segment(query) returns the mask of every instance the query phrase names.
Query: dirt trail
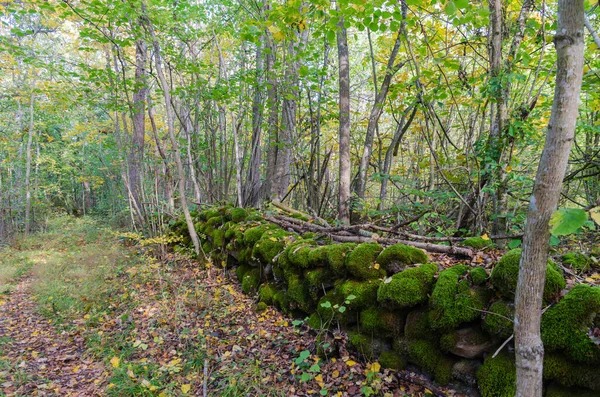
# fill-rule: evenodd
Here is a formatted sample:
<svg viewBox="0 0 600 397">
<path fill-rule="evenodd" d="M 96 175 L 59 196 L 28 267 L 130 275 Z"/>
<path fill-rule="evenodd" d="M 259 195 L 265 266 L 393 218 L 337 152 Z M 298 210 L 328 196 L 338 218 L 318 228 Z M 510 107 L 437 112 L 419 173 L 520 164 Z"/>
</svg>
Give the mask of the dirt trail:
<svg viewBox="0 0 600 397">
<path fill-rule="evenodd" d="M 11 294 L 0 297 L 0 381 L 0 390 L 7 396 L 101 396 L 105 375 L 103 364 L 95 362 L 85 354 L 84 338 L 76 333 L 58 333 L 52 322 L 37 312 L 36 304 L 30 296 L 31 276 L 25 276 L 20 279 Z"/>
</svg>

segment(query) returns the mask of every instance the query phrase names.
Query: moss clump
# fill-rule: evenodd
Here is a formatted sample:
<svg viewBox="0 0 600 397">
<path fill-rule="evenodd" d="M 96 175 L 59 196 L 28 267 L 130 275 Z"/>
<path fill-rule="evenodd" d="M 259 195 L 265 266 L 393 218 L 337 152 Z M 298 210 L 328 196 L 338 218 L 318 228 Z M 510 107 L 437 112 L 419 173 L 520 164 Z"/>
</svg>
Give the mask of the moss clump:
<svg viewBox="0 0 600 397">
<path fill-rule="evenodd" d="M 488 356 L 485 360 L 483 365 L 477 373 L 477 383 L 482 397 L 514 397 L 516 390 L 516 370 L 514 357 L 505 351 L 502 351 L 497 357 Z"/>
<path fill-rule="evenodd" d="M 220 229 L 216 229 L 213 233 L 212 235 L 213 245 L 215 248 L 222 248 L 224 244 L 224 231 Z"/>
<path fill-rule="evenodd" d="M 571 387 L 575 386 L 589 389 L 600 392 L 600 376 L 598 376 L 598 371 L 597 366 L 573 362 L 561 355 L 553 353 L 545 354 L 544 360 L 543 373 L 544 379 L 552 379 L 565 386 Z"/>
<path fill-rule="evenodd" d="M 256 307 L 256 311 L 260 313 L 260 312 L 264 312 L 268 307 L 268 306 L 264 301 L 263 303 L 262 301 L 258 303 Z"/>
<path fill-rule="evenodd" d="M 364 310 L 360 312 L 360 328 L 361 332 L 369 333 L 373 333 L 377 331 L 382 328 L 381 316 L 383 313 L 383 311 L 375 307 L 371 307 Z"/>
<path fill-rule="evenodd" d="M 380 264 L 389 274 L 394 274 L 402 270 L 407 266 L 418 264 L 423 264 L 429 261 L 428 257 L 423 250 L 413 247 L 401 244 L 395 244 L 384 249 L 377 258 L 376 262 Z"/>
<path fill-rule="evenodd" d="M 439 337 L 436 333 L 432 331 L 431 325 L 429 319 L 430 318 L 429 311 L 425 309 L 419 309 L 410 312 L 406 318 L 406 323 L 404 329 L 404 334 L 406 338 L 410 340 L 417 339 L 426 339 L 432 341 L 437 341 Z"/>
<path fill-rule="evenodd" d="M 213 249 L 213 244 L 209 241 L 205 241 L 201 246 L 204 253 L 208 256 L 210 256 L 211 252 Z"/>
<path fill-rule="evenodd" d="M 258 287 L 260 283 L 260 270 L 255 268 L 255 269 L 250 270 L 244 274 L 242 281 L 242 291 L 246 294 L 252 294 L 256 292 Z"/>
<path fill-rule="evenodd" d="M 339 307 L 344 306 L 345 299 L 334 289 L 326 293 L 318 302 L 316 310 L 322 323 L 322 328 L 328 328 L 335 321 L 337 321 L 344 325 L 348 324 L 351 318 L 349 310 L 339 311 Z"/>
<path fill-rule="evenodd" d="M 337 290 L 340 295 L 345 299 L 349 299 L 350 303 L 346 306 L 351 309 L 357 310 L 375 305 L 377 301 L 377 292 L 381 283 L 380 280 L 368 280 L 363 282 L 350 280 L 338 285 Z"/>
<path fill-rule="evenodd" d="M 236 276 L 239 282 L 242 282 L 245 274 L 252 269 L 252 267 L 246 264 L 242 264 L 238 266 L 235 271 Z"/>
<path fill-rule="evenodd" d="M 348 332 L 348 338 L 350 346 L 354 348 L 357 352 L 364 356 L 364 358 L 370 361 L 374 360 L 377 355 L 379 355 L 382 350 L 382 345 L 380 340 L 375 339 L 371 336 L 367 335 L 357 332 Z"/>
<path fill-rule="evenodd" d="M 425 340 L 412 340 L 408 342 L 408 350 L 409 360 L 416 365 L 433 375 L 435 380 L 442 385 L 447 384 L 451 379 L 453 361 L 441 353 L 433 342 Z"/>
<path fill-rule="evenodd" d="M 493 241 L 489 239 L 485 239 L 481 237 L 472 237 L 465 239 L 462 243 L 462 245 L 468 247 L 480 250 L 489 247 L 493 247 L 494 245 Z"/>
<path fill-rule="evenodd" d="M 224 237 L 228 240 L 233 241 L 237 244 L 239 244 L 243 243 L 243 226 L 236 224 L 232 224 L 225 232 L 225 233 Z"/>
<path fill-rule="evenodd" d="M 400 308 L 408 308 L 424 302 L 427 300 L 428 295 L 431 291 L 437 269 L 436 264 L 425 264 L 415 268 L 410 268 L 394 275 L 381 283 L 377 295 L 377 301 L 384 303 Z"/>
<path fill-rule="evenodd" d="M 335 275 L 341 277 L 345 276 L 346 272 L 345 262 L 348 255 L 358 244 L 352 243 L 344 243 L 342 244 L 333 244 L 328 246 L 327 253 L 327 259 L 329 267 L 333 271 Z"/>
<path fill-rule="evenodd" d="M 313 302 L 310 295 L 308 283 L 303 279 L 299 277 L 295 276 L 289 278 L 288 283 L 287 296 L 290 302 L 290 308 L 296 308 L 306 313 L 310 313 L 313 305 Z"/>
<path fill-rule="evenodd" d="M 443 271 L 440 274 L 433 290 L 429 303 L 431 309 L 430 314 L 430 318 L 431 324 L 434 329 L 452 329 L 466 322 L 472 321 L 479 317 L 481 312 L 485 308 L 490 297 L 490 293 L 488 289 L 477 287 L 472 287 L 468 279 L 464 278 L 467 274 L 469 268 L 464 265 L 457 265 Z"/>
<path fill-rule="evenodd" d="M 282 291 L 278 290 L 277 290 L 273 296 L 273 302 L 274 306 L 285 313 L 289 313 L 289 300 L 286 293 Z"/>
<path fill-rule="evenodd" d="M 589 337 L 589 331 L 593 326 L 594 320 L 600 312 L 600 287 L 593 287 L 581 284 L 576 286 L 556 305 L 547 310 L 542 317 L 542 340 L 547 351 L 554 351 L 561 350 L 570 358 L 575 361 L 591 363 L 600 363 L 600 346 Z"/>
<path fill-rule="evenodd" d="M 267 283 L 261 285 L 258 291 L 259 297 L 260 297 L 260 301 L 264 302 L 268 305 L 274 304 L 273 303 L 273 298 L 276 292 L 277 292 L 277 289 L 273 284 Z"/>
<path fill-rule="evenodd" d="M 514 299 L 518 278 L 520 257 L 521 257 L 521 249 L 515 249 L 505 253 L 491 273 L 491 280 L 494 287 L 503 297 L 510 299 Z M 549 302 L 559 296 L 561 290 L 565 288 L 566 282 L 556 265 L 549 261 L 546 273 L 546 281 L 544 291 L 544 299 Z"/>
<path fill-rule="evenodd" d="M 310 267 L 318 267 L 327 266 L 327 258 L 329 249 L 329 245 L 323 245 L 312 249 L 309 253 L 308 260 Z"/>
<path fill-rule="evenodd" d="M 557 383 L 553 383 L 548 387 L 546 392 L 545 397 L 598 397 L 600 394 L 597 392 L 580 388 L 574 387 L 568 387 L 562 386 Z"/>
<path fill-rule="evenodd" d="M 488 275 L 485 269 L 478 267 L 474 267 L 476 268 L 472 268 L 469 272 L 469 276 L 473 285 L 480 285 L 486 282 L 488 278 Z"/>
<path fill-rule="evenodd" d="M 563 255 L 562 255 L 561 259 L 563 264 L 570 266 L 574 270 L 579 273 L 584 272 L 590 269 L 591 265 L 591 259 L 585 255 L 580 253 L 568 253 Z"/>
<path fill-rule="evenodd" d="M 271 226 L 266 224 L 262 224 L 257 226 L 250 228 L 244 231 L 243 235 L 243 239 L 244 243 L 247 247 L 253 247 L 259 240 L 262 236 Z"/>
<path fill-rule="evenodd" d="M 308 326 L 314 329 L 322 329 L 324 325 L 320 315 L 316 312 L 311 314 L 308 318 L 307 323 Z"/>
<path fill-rule="evenodd" d="M 238 260 L 240 264 L 248 264 L 251 262 L 252 258 L 252 248 L 250 247 L 248 248 L 243 248 L 238 251 Z"/>
<path fill-rule="evenodd" d="M 305 277 L 307 282 L 309 286 L 309 290 L 311 295 L 315 300 L 319 298 L 324 293 L 325 287 L 332 285 L 332 279 L 330 270 L 325 268 L 317 268 L 319 269 L 310 270 L 305 272 Z"/>
<path fill-rule="evenodd" d="M 406 360 L 400 355 L 394 351 L 383 351 L 379 357 L 379 361 L 382 367 L 397 371 L 402 370 L 406 367 Z"/>
<path fill-rule="evenodd" d="M 233 222 L 235 223 L 239 223 L 245 221 L 248 216 L 248 212 L 243 208 L 232 208 L 228 211 L 228 215 Z"/>
<path fill-rule="evenodd" d="M 348 256 L 346 260 L 346 267 L 350 274 L 357 278 L 362 280 L 377 279 L 385 276 L 385 270 L 380 267 L 380 265 L 375 263 L 376 258 L 382 250 L 382 248 L 379 244 L 373 243 L 362 243 L 357 246 Z"/>
<path fill-rule="evenodd" d="M 512 320 L 515 312 L 514 304 L 501 300 L 499 300 L 490 305 L 483 320 L 482 327 L 487 333 L 493 336 L 497 336 L 503 339 L 510 337 L 513 333 L 514 324 Z"/>
<path fill-rule="evenodd" d="M 285 247 L 285 238 L 290 234 L 282 229 L 278 229 L 276 230 L 269 230 L 264 232 L 261 237 L 256 243 L 253 248 L 252 255 L 254 257 L 264 264 L 268 264 L 273 263 L 273 259 L 283 251 Z"/>
<path fill-rule="evenodd" d="M 316 243 L 311 240 L 300 240 L 291 244 L 290 244 L 286 250 L 286 254 L 291 264 L 297 267 L 305 269 L 309 267 L 309 255 L 313 247 Z"/>
</svg>

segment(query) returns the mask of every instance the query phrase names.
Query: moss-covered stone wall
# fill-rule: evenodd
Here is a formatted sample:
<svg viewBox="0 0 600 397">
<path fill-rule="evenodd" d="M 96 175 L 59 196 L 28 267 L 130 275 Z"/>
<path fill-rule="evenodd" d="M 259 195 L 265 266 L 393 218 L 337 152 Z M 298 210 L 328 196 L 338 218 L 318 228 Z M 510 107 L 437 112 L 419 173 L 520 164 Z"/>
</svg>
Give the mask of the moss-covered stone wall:
<svg viewBox="0 0 600 397">
<path fill-rule="evenodd" d="M 441 385 L 456 380 L 477 385 L 483 397 L 515 395 L 515 362 L 512 345 L 508 344 L 495 358 L 491 356 L 512 333 L 513 302 L 521 250 L 513 250 L 504 255 L 489 274 L 485 268 L 457 265 L 445 269 L 432 261 L 424 251 L 404 245 L 381 246 L 375 242 L 334 244 L 325 237 L 309 233 L 299 235 L 267 222 L 257 211 L 225 206 L 194 213 L 195 227 L 202 240 L 202 248 L 214 262 L 233 269 L 244 293 L 257 296 L 259 310 L 271 305 L 297 318 L 307 319 L 308 325 L 317 329 L 340 327 L 348 333 L 350 345 L 366 360 L 379 360 L 382 366 L 398 370 L 413 365 L 428 373 Z M 566 283 L 559 267 L 549 261 L 544 298 L 551 307 L 543 314 L 542 335 L 546 351 L 544 375 L 548 396 L 600 396 L 600 350 L 597 332 L 600 327 L 600 288 L 581 285 L 574 287 L 561 300 L 561 293 Z M 185 222 L 181 220 L 171 225 L 171 232 L 183 237 L 183 243 L 174 249 L 187 249 L 190 243 Z"/>
</svg>

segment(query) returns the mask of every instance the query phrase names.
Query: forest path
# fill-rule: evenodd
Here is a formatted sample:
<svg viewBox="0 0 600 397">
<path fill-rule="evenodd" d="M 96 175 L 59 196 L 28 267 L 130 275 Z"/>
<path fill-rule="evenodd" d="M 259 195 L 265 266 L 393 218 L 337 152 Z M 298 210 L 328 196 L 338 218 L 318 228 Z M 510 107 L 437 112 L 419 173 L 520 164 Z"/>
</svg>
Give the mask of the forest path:
<svg viewBox="0 0 600 397">
<path fill-rule="evenodd" d="M 95 361 L 87 355 L 83 336 L 76 330 L 59 332 L 51 320 L 39 314 L 38 306 L 31 296 L 32 276 L 28 274 L 21 277 L 11 293 L 0 299 L 0 370 L 1 390 L 7 396 L 100 396 L 100 384 L 103 377 L 103 363 Z"/>
</svg>

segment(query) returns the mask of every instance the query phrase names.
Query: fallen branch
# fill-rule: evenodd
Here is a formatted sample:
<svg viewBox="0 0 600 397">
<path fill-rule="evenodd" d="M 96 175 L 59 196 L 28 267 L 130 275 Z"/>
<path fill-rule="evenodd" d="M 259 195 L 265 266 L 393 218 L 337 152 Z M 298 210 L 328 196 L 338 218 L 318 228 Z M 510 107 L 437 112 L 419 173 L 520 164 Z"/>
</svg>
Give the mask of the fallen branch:
<svg viewBox="0 0 600 397">
<path fill-rule="evenodd" d="M 422 242 L 418 242 L 400 239 L 384 238 L 380 238 L 376 239 L 358 236 L 344 236 L 331 234 L 329 237 L 336 241 L 343 242 L 353 242 L 357 243 L 368 242 L 377 242 L 380 244 L 385 245 L 402 244 L 411 246 L 422 249 L 429 252 L 436 253 L 442 253 L 472 258 L 473 254 L 472 249 L 464 247 L 448 246 Z"/>
</svg>

